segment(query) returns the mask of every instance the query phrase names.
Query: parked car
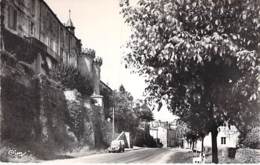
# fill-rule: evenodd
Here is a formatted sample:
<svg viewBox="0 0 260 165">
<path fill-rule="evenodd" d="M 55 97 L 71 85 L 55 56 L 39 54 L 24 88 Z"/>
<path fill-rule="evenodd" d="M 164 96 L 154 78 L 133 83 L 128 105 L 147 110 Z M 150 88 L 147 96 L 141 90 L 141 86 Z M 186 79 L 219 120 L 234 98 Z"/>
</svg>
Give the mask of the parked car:
<svg viewBox="0 0 260 165">
<path fill-rule="evenodd" d="M 113 140 L 111 143 L 110 147 L 108 148 L 108 152 L 124 152 L 125 150 L 125 145 L 123 140 Z"/>
</svg>

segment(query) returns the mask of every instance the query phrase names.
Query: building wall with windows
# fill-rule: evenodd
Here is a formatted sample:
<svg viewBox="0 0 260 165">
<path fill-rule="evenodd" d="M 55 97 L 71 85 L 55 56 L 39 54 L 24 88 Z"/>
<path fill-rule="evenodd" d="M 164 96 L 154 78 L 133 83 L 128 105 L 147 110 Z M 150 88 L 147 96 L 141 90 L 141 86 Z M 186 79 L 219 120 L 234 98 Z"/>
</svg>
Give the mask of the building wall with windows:
<svg viewBox="0 0 260 165">
<path fill-rule="evenodd" d="M 94 89 L 94 95 L 96 95 L 99 103 L 101 99 L 99 85 L 100 87 L 100 75 L 102 62 L 101 58 L 95 56 L 95 53 L 91 55 L 84 53 L 81 42 L 75 35 L 75 28 L 69 15 L 68 21 L 64 24 L 58 19 L 56 15 L 47 4 L 44 0 L 1 0 L 1 11 L 3 23 L 3 39 L 4 47 L 7 51 L 16 55 L 19 61 L 24 61 L 33 68 L 36 73 L 42 73 L 47 74 L 52 69 L 54 65 L 63 64 L 72 66 L 79 69 L 82 74 L 93 81 Z"/>
<path fill-rule="evenodd" d="M 229 148 L 236 148 L 238 143 L 238 139 L 239 133 L 236 127 L 234 126 L 228 126 L 227 124 L 223 124 L 225 125 L 219 127 L 218 130 L 219 131 L 217 137 L 217 143 L 218 149 Z M 212 148 L 212 144 L 211 133 L 209 133 L 204 139 L 204 147 L 207 148 Z M 201 139 L 200 139 L 195 142 L 194 147 L 195 150 L 201 151 L 202 143 Z M 184 147 L 187 148 L 191 148 L 191 146 L 185 139 L 184 141 Z"/>
<path fill-rule="evenodd" d="M 226 126 L 220 126 L 219 128 L 219 132 L 217 138 L 217 144 L 219 148 L 224 148 L 229 147 L 234 148 L 236 147 L 238 143 L 238 139 L 239 133 L 235 126 L 230 126 L 224 125 Z M 211 141 L 211 133 L 210 133 L 205 137 L 204 142 L 204 146 L 206 147 L 210 147 L 212 146 Z"/>
<path fill-rule="evenodd" d="M 5 33 L 10 33 L 5 39 L 9 40 L 12 36 L 16 37 L 20 37 L 22 41 L 35 41 L 37 46 L 41 45 L 41 51 L 39 52 L 50 70 L 53 65 L 60 63 L 77 67 L 78 56 L 81 54 L 81 41 L 75 36 L 74 31 L 75 27 L 70 27 L 74 25 L 73 24 L 69 17 L 70 24 L 64 24 L 58 19 L 56 15 L 44 1 L 45 0 L 2 0 L 1 5 L 3 8 L 3 13 L 4 25 Z M 8 45 L 7 46 L 8 42 L 3 42 L 7 45 L 4 47 L 9 48 L 13 46 Z"/>
<path fill-rule="evenodd" d="M 159 139 L 161 143 L 162 143 L 164 148 L 169 147 L 173 147 L 174 145 L 174 138 L 173 138 L 175 130 L 174 131 L 171 127 L 171 123 L 158 121 L 153 121 L 155 122 L 150 122 L 150 127 L 149 132 L 151 136 L 155 139 Z"/>
</svg>

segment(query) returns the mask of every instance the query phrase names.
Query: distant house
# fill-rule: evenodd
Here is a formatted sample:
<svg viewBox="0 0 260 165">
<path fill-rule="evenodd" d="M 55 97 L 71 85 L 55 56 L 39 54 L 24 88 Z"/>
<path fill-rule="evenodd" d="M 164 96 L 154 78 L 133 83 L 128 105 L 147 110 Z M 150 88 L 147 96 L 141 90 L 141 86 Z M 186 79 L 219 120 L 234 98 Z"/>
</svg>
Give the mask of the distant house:
<svg viewBox="0 0 260 165">
<path fill-rule="evenodd" d="M 218 148 L 218 149 L 229 148 L 234 148 L 236 147 L 238 143 L 238 139 L 239 133 L 236 127 L 235 126 L 231 126 L 227 124 L 224 124 L 218 128 L 217 144 Z M 212 148 L 211 132 L 204 138 L 204 147 L 207 148 Z M 194 145 L 194 149 L 198 151 L 201 151 L 201 146 L 202 141 L 201 140 L 197 140 Z M 191 148 L 191 146 L 185 139 L 184 142 L 184 148 Z"/>
<path fill-rule="evenodd" d="M 217 144 L 219 148 L 223 148 L 228 147 L 234 148 L 236 147 L 238 143 L 238 139 L 239 133 L 236 127 L 234 126 L 229 126 L 226 124 L 224 125 L 219 127 L 218 130 L 219 132 L 217 138 Z M 204 139 L 204 146 L 207 147 L 212 147 L 211 140 L 211 133 L 209 133 Z"/>
<path fill-rule="evenodd" d="M 155 139 L 161 142 L 162 143 L 164 148 L 169 147 L 173 147 L 174 144 L 173 139 L 174 133 L 174 129 L 172 128 L 172 124 L 168 123 L 170 122 L 153 121 L 155 122 L 150 122 L 150 135 Z"/>
</svg>

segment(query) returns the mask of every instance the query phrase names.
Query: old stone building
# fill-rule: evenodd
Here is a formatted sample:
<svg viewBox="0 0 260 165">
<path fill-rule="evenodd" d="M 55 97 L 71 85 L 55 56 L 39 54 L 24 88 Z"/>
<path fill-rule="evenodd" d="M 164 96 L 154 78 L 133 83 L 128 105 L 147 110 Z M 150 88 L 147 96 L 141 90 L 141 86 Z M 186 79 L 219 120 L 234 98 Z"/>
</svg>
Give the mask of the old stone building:
<svg viewBox="0 0 260 165">
<path fill-rule="evenodd" d="M 102 99 L 99 92 L 100 80 L 100 68 L 102 64 L 102 59 L 94 55 L 96 53 L 88 54 L 82 50 L 81 40 L 75 36 L 75 28 L 69 15 L 67 23 L 62 23 L 44 0 L 1 0 L 1 21 L 3 22 L 1 25 L 1 30 L 3 38 L 3 48 L 8 51 L 18 55 L 17 59 L 25 62 L 31 66 L 35 73 L 43 73 L 48 74 L 49 70 L 55 65 L 60 64 L 69 65 L 79 69 L 83 75 L 88 77 L 93 80 L 94 88 L 94 95 L 98 100 Z"/>
<path fill-rule="evenodd" d="M 218 127 L 217 143 L 218 151 L 219 156 L 224 157 L 228 155 L 230 147 L 231 148 L 237 148 L 240 134 L 238 130 L 234 125 L 229 125 L 227 122 Z M 192 142 L 187 140 L 188 139 L 183 139 L 183 147 L 186 148 L 192 149 L 200 152 L 201 150 L 202 152 L 202 139 L 197 139 L 192 145 Z M 207 152 L 212 149 L 212 137 L 211 133 L 209 133 L 204 137 L 203 141 L 204 151 Z"/>
<path fill-rule="evenodd" d="M 47 72 L 56 64 L 61 63 L 77 67 L 78 56 L 79 57 L 81 53 L 81 41 L 76 37 L 74 32 L 75 28 L 72 22 L 71 18 L 69 18 L 67 23 L 63 24 L 57 17 L 56 15 L 50 8 L 43 0 L 2 0 L 1 4 L 2 8 L 2 15 L 3 23 L 1 26 L 3 27 L 4 47 L 7 50 L 12 52 L 23 51 L 28 51 L 29 55 L 27 62 L 29 62 L 35 69 L 37 71 L 37 65 L 36 61 L 37 57 L 42 59 L 41 63 L 43 70 L 37 72 Z"/>
<path fill-rule="evenodd" d="M 175 130 L 172 128 L 171 123 L 167 122 L 157 121 L 152 121 L 154 122 L 150 122 L 150 127 L 149 132 L 151 136 L 155 139 L 160 141 L 161 142 L 163 146 L 161 146 L 165 148 L 169 147 L 173 147 L 174 145 L 174 134 Z"/>
<path fill-rule="evenodd" d="M 46 3 L 44 0 L 2 0 L 1 3 L 1 19 L 3 23 L 1 26 L 3 37 L 3 47 L 8 51 L 17 54 L 22 54 L 17 57 L 18 59 L 26 62 L 34 69 L 36 73 L 44 73 L 48 74 L 49 70 L 55 65 L 60 64 L 69 65 L 79 69 L 84 76 L 87 76 L 94 81 L 94 95 L 98 98 L 102 98 L 99 96 L 100 72 L 100 68 L 102 64 L 102 59 L 95 56 L 95 53 L 89 54 L 82 50 L 81 40 L 75 36 L 75 28 L 70 17 L 69 17 L 67 22 L 63 24 L 56 15 Z"/>
<path fill-rule="evenodd" d="M 99 145 L 103 142 L 102 134 L 104 115 L 104 110 L 108 104 L 103 102 L 103 97 L 99 90 L 112 92 L 112 90 L 100 80 L 100 75 L 102 62 L 101 58 L 95 56 L 95 52 L 84 51 L 80 40 L 75 35 L 75 28 L 70 16 L 65 24 L 62 23 L 44 0 L 0 0 L 0 19 L 1 24 L 0 37 L 0 51 L 1 59 L 0 63 L 1 67 L 0 77 L 1 81 L 0 88 L 1 95 L 0 102 L 0 149 L 3 144 L 8 145 L 12 143 L 19 145 L 30 146 L 30 150 L 34 150 L 38 154 L 37 147 L 45 147 L 49 154 L 51 150 L 66 148 L 71 148 L 70 144 L 75 142 L 69 132 L 68 115 L 69 110 L 75 108 L 74 110 L 83 117 L 81 124 L 83 128 L 82 135 L 78 140 L 81 138 L 89 143 L 85 138 L 88 133 L 93 137 L 95 146 Z M 64 94 L 64 88 L 57 82 L 53 80 L 48 76 L 51 69 L 57 65 L 62 65 L 71 66 L 78 69 L 82 75 L 91 80 L 94 92 L 92 96 L 81 96 L 79 105 L 69 105 Z M 80 143 L 81 146 L 86 143 Z"/>
</svg>

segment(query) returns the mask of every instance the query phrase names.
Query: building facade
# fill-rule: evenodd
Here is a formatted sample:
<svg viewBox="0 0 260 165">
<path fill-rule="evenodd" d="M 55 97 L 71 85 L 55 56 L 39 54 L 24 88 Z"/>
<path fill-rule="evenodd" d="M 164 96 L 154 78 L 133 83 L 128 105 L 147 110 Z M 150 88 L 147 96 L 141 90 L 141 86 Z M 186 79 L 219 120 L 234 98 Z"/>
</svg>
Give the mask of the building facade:
<svg viewBox="0 0 260 165">
<path fill-rule="evenodd" d="M 74 32 L 75 28 L 70 18 L 66 24 L 64 24 L 58 19 L 56 15 L 44 1 L 45 0 L 1 0 L 1 18 L 3 22 L 2 27 L 2 31 L 4 43 L 3 47 L 8 51 L 13 52 L 17 54 L 22 51 L 26 52 L 28 57 L 20 58 L 25 59 L 27 63 L 31 64 L 34 69 L 37 70 L 36 63 L 37 56 L 42 59 L 41 65 L 43 66 L 41 72 L 48 72 L 54 65 L 59 64 L 64 64 L 73 66 L 77 67 L 78 58 L 81 54 L 81 41 L 76 37 Z"/>
<path fill-rule="evenodd" d="M 2 58 L 5 52 L 8 57 L 6 61 L 5 73 L 0 75 L 6 80 L 1 82 L 0 90 L 5 92 L 4 101 L 0 100 L 0 141 L 7 139 L 22 139 L 28 141 L 36 140 L 37 144 L 43 141 L 52 145 L 57 141 L 61 144 L 67 145 L 66 136 L 71 137 L 75 140 L 69 129 L 68 121 L 65 116 L 67 112 L 66 111 L 72 107 L 67 96 L 77 92 L 64 90 L 60 83 L 50 80 L 48 75 L 54 66 L 63 65 L 74 67 L 80 71 L 82 75 L 89 79 L 89 85 L 93 86 L 94 93 L 92 97 L 86 96 L 82 96 L 81 102 L 77 106 L 86 110 L 91 113 L 82 113 L 80 123 L 84 131 L 81 131 L 81 136 L 87 139 L 95 145 L 102 145 L 102 132 L 100 124 L 104 119 L 103 111 L 104 109 L 103 98 L 100 94 L 100 86 L 111 92 L 110 88 L 100 81 L 100 75 L 102 62 L 101 58 L 95 56 L 95 53 L 90 54 L 83 51 L 81 41 L 75 35 L 75 28 L 70 17 L 65 24 L 62 23 L 44 0 L 0 0 L 0 53 Z M 16 76 L 11 75 L 16 72 Z M 2 82 L 6 82 L 4 86 Z M 50 114 L 55 117 L 50 117 Z"/>
<path fill-rule="evenodd" d="M 174 129 L 173 129 L 171 124 L 167 122 L 155 121 L 154 122 L 150 122 L 150 127 L 149 131 L 151 136 L 155 139 L 160 141 L 161 142 L 163 146 L 162 147 L 164 148 L 169 147 L 173 147 L 174 143 L 174 137 L 173 139 L 174 133 Z"/>
<path fill-rule="evenodd" d="M 238 139 L 239 133 L 236 127 L 234 126 L 223 125 L 223 126 L 218 127 L 219 131 L 217 138 L 217 144 L 219 148 L 236 148 L 238 143 Z M 204 146 L 207 147 L 212 147 L 211 140 L 211 133 L 209 133 L 204 139 Z"/>
<path fill-rule="evenodd" d="M 88 78 L 92 81 L 94 90 L 93 98 L 96 100 L 99 106 L 103 106 L 103 98 L 100 94 L 100 76 L 102 61 L 101 57 L 96 57 L 95 52 L 90 53 L 82 49 L 81 40 L 75 36 L 75 31 L 76 29 L 69 15 L 67 23 L 62 23 L 44 0 L 0 0 L 1 28 L 1 44 L 3 49 L 14 54 L 18 60 L 25 62 L 28 67 L 29 65 L 36 74 L 42 73 L 43 74 L 48 74 L 53 67 L 57 65 L 64 65 L 71 66 L 78 69 L 82 75 Z"/>
<path fill-rule="evenodd" d="M 218 149 L 232 148 L 236 148 L 238 143 L 239 132 L 235 126 L 229 126 L 228 124 L 224 124 L 218 128 L 217 143 Z M 206 135 L 203 142 L 204 142 L 203 144 L 205 148 L 212 148 L 212 144 L 211 133 L 207 134 L 209 135 Z M 194 145 L 194 149 L 198 151 L 201 151 L 202 146 L 202 142 L 200 138 L 199 140 L 196 141 Z M 192 148 L 192 144 L 191 144 L 186 140 L 184 140 L 184 148 Z"/>
</svg>

